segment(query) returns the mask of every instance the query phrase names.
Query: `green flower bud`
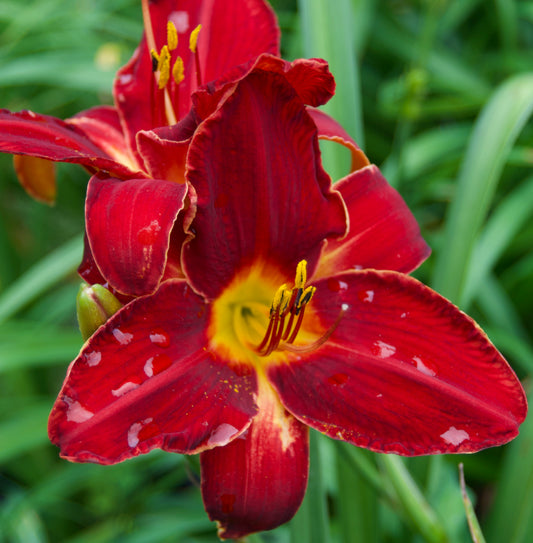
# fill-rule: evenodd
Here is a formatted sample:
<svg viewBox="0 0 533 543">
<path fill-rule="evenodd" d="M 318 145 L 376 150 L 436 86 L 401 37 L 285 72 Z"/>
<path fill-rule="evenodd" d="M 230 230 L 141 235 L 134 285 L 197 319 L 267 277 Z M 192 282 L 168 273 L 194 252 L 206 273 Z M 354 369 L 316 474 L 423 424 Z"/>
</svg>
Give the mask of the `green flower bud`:
<svg viewBox="0 0 533 543">
<path fill-rule="evenodd" d="M 78 323 L 83 339 L 86 340 L 103 324 L 122 307 L 120 301 L 108 290 L 104 286 L 97 284 L 90 286 L 86 284 L 82 284 L 79 289 L 76 301 Z"/>
</svg>

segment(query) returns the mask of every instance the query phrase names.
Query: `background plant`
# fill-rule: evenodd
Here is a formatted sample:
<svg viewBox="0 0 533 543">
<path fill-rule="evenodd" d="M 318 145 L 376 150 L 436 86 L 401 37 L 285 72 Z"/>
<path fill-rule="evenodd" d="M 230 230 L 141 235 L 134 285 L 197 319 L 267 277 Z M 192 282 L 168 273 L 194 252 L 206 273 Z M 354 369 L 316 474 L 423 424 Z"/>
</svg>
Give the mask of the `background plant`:
<svg viewBox="0 0 533 543">
<path fill-rule="evenodd" d="M 408 202 L 434 252 L 416 275 L 474 315 L 526 383 L 533 368 L 533 326 L 530 316 L 533 297 L 533 169 L 533 129 L 529 120 L 533 107 L 533 2 L 506 0 L 280 0 L 272 2 L 282 26 L 284 58 L 319 56 L 328 59 L 338 84 L 337 95 L 328 106 Z M 61 460 L 46 438 L 46 420 L 67 366 L 82 344 L 75 320 L 75 297 L 79 282 L 74 271 L 81 257 L 85 187 L 88 175 L 73 165 L 58 165 L 59 199 L 54 209 L 38 204 L 24 194 L 12 172 L 10 156 L 0 155 L 0 530 L 0 542 L 58 542 L 79 543 L 214 542 L 218 538 L 201 505 L 196 460 L 158 452 L 115 466 L 73 465 Z M 409 459 L 374 454 L 313 435 L 310 488 L 302 509 L 289 526 L 248 538 L 253 542 L 344 542 L 470 541 L 456 467 L 463 461 L 469 491 L 487 541 L 525 542 L 533 539 L 533 456 L 528 445 L 533 429 L 530 416 L 522 427 L 521 436 L 509 446 L 473 455 Z M 63 118 L 98 103 L 109 101 L 114 70 L 128 59 L 141 36 L 141 12 L 138 0 L 53 0 L 20 2 L 0 0 L 0 106 L 13 110 L 28 108 Z M 329 145 L 324 148 L 324 161 L 335 180 L 346 172 L 346 155 Z"/>
</svg>

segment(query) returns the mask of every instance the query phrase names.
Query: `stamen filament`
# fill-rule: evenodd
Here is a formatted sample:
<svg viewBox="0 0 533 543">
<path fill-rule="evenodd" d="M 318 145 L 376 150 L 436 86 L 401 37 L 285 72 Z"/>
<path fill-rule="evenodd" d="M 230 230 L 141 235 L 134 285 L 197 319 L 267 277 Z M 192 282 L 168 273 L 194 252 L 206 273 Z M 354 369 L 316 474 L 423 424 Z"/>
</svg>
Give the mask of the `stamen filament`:
<svg viewBox="0 0 533 543">
<path fill-rule="evenodd" d="M 156 46 L 150 14 L 149 7 L 149 0 L 142 0 L 142 12 L 145 31 L 145 36 L 147 41 L 148 49 L 156 51 Z"/>
<path fill-rule="evenodd" d="M 305 310 L 305 306 L 302 306 L 300 312 L 299 310 L 298 318 L 290 336 L 288 337 L 287 342 L 288 343 L 292 344 L 295 340 L 302 323 Z"/>
<path fill-rule="evenodd" d="M 279 348 L 291 352 L 298 353 L 302 353 L 311 352 L 317 349 L 327 341 L 331 336 L 337 327 L 340 322 L 346 311 L 345 309 L 341 309 L 341 311 L 333 324 L 322 336 L 312 343 L 305 345 L 293 345 L 289 342 L 281 344 Z"/>
</svg>

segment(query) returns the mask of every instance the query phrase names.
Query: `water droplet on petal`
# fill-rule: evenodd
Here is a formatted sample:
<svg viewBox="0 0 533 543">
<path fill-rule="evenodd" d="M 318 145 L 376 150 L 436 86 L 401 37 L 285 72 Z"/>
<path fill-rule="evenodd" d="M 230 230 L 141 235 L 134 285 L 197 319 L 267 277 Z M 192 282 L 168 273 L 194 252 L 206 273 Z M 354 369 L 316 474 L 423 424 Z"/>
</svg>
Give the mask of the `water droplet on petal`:
<svg viewBox="0 0 533 543">
<path fill-rule="evenodd" d="M 368 303 L 372 303 L 374 299 L 375 294 L 373 290 L 364 290 L 366 291 L 362 291 L 358 292 L 358 298 L 363 302 Z"/>
<path fill-rule="evenodd" d="M 405 318 L 408 316 L 408 312 L 403 312 L 400 316 L 400 318 L 404 319 Z"/>
<path fill-rule="evenodd" d="M 153 422 L 153 418 L 149 417 L 139 422 L 133 423 L 130 427 L 128 431 L 127 438 L 128 445 L 131 447 L 136 447 L 140 442 L 155 436 L 159 433 L 159 428 L 157 424 Z"/>
<path fill-rule="evenodd" d="M 129 333 L 122 332 L 120 329 L 116 328 L 114 329 L 113 329 L 112 333 L 115 338 L 121 345 L 125 345 L 129 344 L 132 340 L 133 338 L 133 334 Z"/>
<path fill-rule="evenodd" d="M 434 376 L 438 373 L 431 367 L 430 363 L 422 361 L 421 357 L 414 356 L 412 361 L 416 364 L 416 369 L 425 374 L 429 376 Z"/>
<path fill-rule="evenodd" d="M 380 340 L 378 340 L 372 345 L 371 350 L 372 354 L 381 358 L 386 358 L 390 357 L 396 353 L 396 347 L 388 344 Z"/>
<path fill-rule="evenodd" d="M 96 351 L 93 351 L 89 353 L 85 353 L 84 355 L 87 365 L 93 367 L 93 366 L 97 366 L 101 361 L 102 357 L 101 353 Z"/>
<path fill-rule="evenodd" d="M 151 377 L 154 375 L 153 368 L 153 363 L 154 357 L 151 357 L 145 362 L 144 367 L 144 373 L 148 376 L 146 377 Z"/>
<path fill-rule="evenodd" d="M 168 368 L 172 365 L 172 359 L 168 355 L 164 354 L 159 354 L 154 356 L 151 362 L 152 369 L 153 375 L 157 375 Z"/>
<path fill-rule="evenodd" d="M 131 74 L 123 74 L 119 76 L 119 84 L 124 85 L 126 85 L 130 83 L 133 79 L 133 75 Z"/>
<path fill-rule="evenodd" d="M 452 445 L 456 446 L 460 444 L 464 441 L 470 438 L 469 434 L 464 430 L 458 429 L 452 426 L 447 431 L 440 435 L 446 443 L 452 444 Z"/>
<path fill-rule="evenodd" d="M 170 344 L 170 339 L 168 333 L 162 330 L 154 330 L 150 333 L 149 337 L 151 342 L 156 344 L 162 347 L 168 347 Z"/>
<path fill-rule="evenodd" d="M 188 30 L 190 25 L 189 20 L 189 13 L 186 11 L 174 11 L 169 14 L 169 19 L 175 26 L 178 33 L 184 33 Z"/>
<path fill-rule="evenodd" d="M 222 423 L 212 432 L 208 440 L 208 445 L 212 445 L 223 446 L 230 442 L 234 435 L 238 433 L 238 429 L 231 425 L 226 423 Z"/>
<path fill-rule="evenodd" d="M 66 413 L 67 421 L 78 423 L 84 422 L 88 420 L 94 416 L 94 413 L 84 408 L 78 401 L 74 401 L 67 397 L 63 397 L 64 401 L 68 404 L 68 408 Z"/>
<path fill-rule="evenodd" d="M 133 390 L 134 390 L 140 386 L 140 384 L 136 382 L 135 382 L 130 381 L 126 382 L 117 389 L 112 390 L 112 395 L 116 397 L 120 397 Z"/>
<path fill-rule="evenodd" d="M 327 286 L 330 291 L 335 292 L 343 291 L 347 289 L 349 285 L 345 282 L 334 278 L 329 278 L 327 281 Z"/>
<path fill-rule="evenodd" d="M 157 241 L 159 232 L 161 231 L 161 226 L 157 220 L 152 220 L 150 224 L 140 229 L 137 235 L 137 238 L 140 244 L 148 246 L 148 245 L 152 245 Z"/>
</svg>

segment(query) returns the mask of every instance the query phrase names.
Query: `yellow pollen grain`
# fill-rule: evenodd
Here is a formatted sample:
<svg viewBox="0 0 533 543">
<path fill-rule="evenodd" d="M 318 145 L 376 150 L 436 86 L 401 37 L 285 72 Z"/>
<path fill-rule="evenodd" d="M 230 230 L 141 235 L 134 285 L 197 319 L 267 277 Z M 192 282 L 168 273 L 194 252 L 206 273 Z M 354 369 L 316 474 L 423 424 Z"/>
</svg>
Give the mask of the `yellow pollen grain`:
<svg viewBox="0 0 533 543">
<path fill-rule="evenodd" d="M 298 263 L 296 271 L 295 280 L 295 288 L 299 288 L 303 289 L 307 280 L 307 269 L 306 271 L 307 261 L 303 260 Z"/>
<path fill-rule="evenodd" d="M 183 60 L 181 57 L 177 57 L 176 61 L 174 64 L 172 71 L 172 75 L 175 82 L 178 86 L 184 79 L 184 65 Z"/>
<path fill-rule="evenodd" d="M 197 50 L 197 48 L 198 36 L 202 26 L 200 23 L 195 29 L 191 32 L 189 42 L 189 47 L 192 53 L 195 54 Z"/>
<path fill-rule="evenodd" d="M 167 38 L 168 48 L 171 52 L 172 51 L 176 49 L 178 45 L 178 35 L 177 30 L 173 22 L 172 21 L 168 21 L 167 26 Z"/>
</svg>

